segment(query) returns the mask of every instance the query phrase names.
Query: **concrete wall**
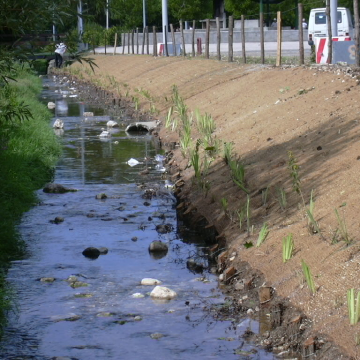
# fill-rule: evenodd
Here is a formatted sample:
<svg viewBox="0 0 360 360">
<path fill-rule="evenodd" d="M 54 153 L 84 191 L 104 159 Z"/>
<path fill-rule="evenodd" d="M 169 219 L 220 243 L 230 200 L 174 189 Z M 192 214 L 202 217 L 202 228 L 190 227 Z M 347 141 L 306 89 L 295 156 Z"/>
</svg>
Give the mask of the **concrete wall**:
<svg viewBox="0 0 360 360">
<path fill-rule="evenodd" d="M 290 42 L 299 41 L 299 30 L 282 30 L 282 42 Z M 260 42 L 260 31 L 256 29 L 245 30 L 245 42 Z M 264 38 L 265 42 L 277 42 L 277 31 L 271 29 L 265 28 L 264 33 Z M 196 39 L 200 37 L 203 45 L 205 43 L 206 31 L 202 29 L 195 29 L 195 46 L 196 44 Z M 192 30 L 184 30 L 185 44 L 192 44 Z M 234 29 L 233 34 L 233 39 L 234 43 L 241 43 L 241 31 Z M 221 43 L 228 43 L 228 30 L 220 30 Z M 210 44 L 217 44 L 217 32 L 212 30 L 210 33 Z M 175 41 L 177 44 L 181 44 L 181 32 L 175 32 Z M 157 33 L 157 43 L 163 43 L 163 37 L 162 33 Z M 150 45 L 154 44 L 152 31 L 149 35 L 149 41 Z M 139 45 L 142 46 L 142 33 L 138 33 L 138 37 Z M 167 39 L 169 43 L 173 40 L 169 31 Z M 308 35 L 305 29 L 303 33 L 304 40 L 306 40 Z M 128 37 L 125 33 L 125 45 L 127 45 Z M 136 46 L 136 33 L 134 36 L 134 42 Z M 131 42 L 131 35 L 130 40 Z"/>
</svg>

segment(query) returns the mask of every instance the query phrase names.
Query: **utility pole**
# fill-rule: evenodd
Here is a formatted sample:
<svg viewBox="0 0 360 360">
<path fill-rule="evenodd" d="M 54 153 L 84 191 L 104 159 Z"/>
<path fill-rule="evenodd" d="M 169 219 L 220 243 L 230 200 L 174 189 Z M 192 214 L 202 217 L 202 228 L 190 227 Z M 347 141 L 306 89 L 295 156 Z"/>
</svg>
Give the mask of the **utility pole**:
<svg viewBox="0 0 360 360">
<path fill-rule="evenodd" d="M 106 0 L 106 12 L 105 10 L 106 14 L 106 30 L 110 29 L 109 28 L 109 0 Z"/>
<path fill-rule="evenodd" d="M 331 23 L 332 35 L 333 37 L 337 37 L 338 35 L 338 18 L 337 13 L 338 1 L 336 0 L 330 0 L 330 11 Z"/>
<path fill-rule="evenodd" d="M 168 30 L 168 13 L 167 0 L 162 0 L 162 24 L 163 40 L 164 48 L 166 45 L 166 41 L 167 37 L 166 34 Z"/>
<path fill-rule="evenodd" d="M 78 32 L 79 40 L 78 49 L 79 51 L 83 50 L 84 45 L 82 42 L 83 27 L 82 10 L 82 0 L 79 0 L 78 7 L 77 5 L 78 19 Z"/>
<path fill-rule="evenodd" d="M 146 0 L 143 0 L 143 27 L 145 30 L 146 26 Z"/>
</svg>

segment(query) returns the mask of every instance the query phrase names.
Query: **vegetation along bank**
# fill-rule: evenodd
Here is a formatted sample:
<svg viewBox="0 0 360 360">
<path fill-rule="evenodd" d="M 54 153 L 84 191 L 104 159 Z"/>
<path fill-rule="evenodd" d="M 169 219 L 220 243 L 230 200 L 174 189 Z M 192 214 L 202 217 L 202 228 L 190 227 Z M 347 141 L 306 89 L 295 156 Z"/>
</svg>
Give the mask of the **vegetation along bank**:
<svg viewBox="0 0 360 360">
<path fill-rule="evenodd" d="M 359 140 L 360 91 L 358 73 L 349 67 L 327 66 L 285 67 L 279 68 L 261 65 L 245 65 L 201 59 L 167 58 L 128 56 L 94 56 L 98 68 L 93 75 L 91 70 L 74 63 L 69 72 L 104 89 L 114 97 L 128 98 L 136 109 L 162 121 L 159 137 L 163 145 L 178 144 L 168 155 L 168 172 L 176 187 L 180 210 L 195 222 L 202 223 L 217 233 L 217 242 L 212 251 L 217 260 L 220 277 L 227 287 L 231 301 L 241 309 L 269 319 L 269 327 L 257 338 L 262 345 L 279 352 L 293 349 L 300 351 L 308 358 L 315 355 L 324 359 L 357 358 L 359 350 L 360 328 L 355 313 L 358 293 L 359 241 L 359 185 L 360 149 Z M 255 296 L 248 302 L 244 291 Z"/>
<path fill-rule="evenodd" d="M 39 96 L 42 89 L 42 82 L 38 75 L 33 74 L 28 68 L 15 67 L 2 71 L 0 94 L 0 162 L 1 166 L 0 177 L 0 277 L 0 328 L 4 326 L 6 311 L 10 308 L 9 295 L 12 290 L 6 288 L 4 276 L 11 260 L 19 259 L 26 251 L 16 229 L 22 215 L 26 211 L 37 202 L 34 191 L 40 188 L 47 182 L 51 181 L 53 174 L 53 170 L 61 150 L 59 142 L 49 124 L 52 115 L 45 105 L 39 101 Z"/>
</svg>

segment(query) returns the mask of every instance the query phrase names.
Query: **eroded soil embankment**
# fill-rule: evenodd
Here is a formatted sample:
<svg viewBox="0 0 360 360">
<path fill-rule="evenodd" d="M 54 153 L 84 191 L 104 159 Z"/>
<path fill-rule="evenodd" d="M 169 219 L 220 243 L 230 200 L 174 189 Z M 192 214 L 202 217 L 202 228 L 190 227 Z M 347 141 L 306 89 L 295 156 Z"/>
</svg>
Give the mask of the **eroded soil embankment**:
<svg viewBox="0 0 360 360">
<path fill-rule="evenodd" d="M 233 157 L 242 161 L 246 170 L 246 185 L 249 191 L 251 214 L 249 218 L 251 232 L 242 218 L 242 227 L 238 215 L 247 203 L 247 195 L 235 185 L 221 153 L 212 162 L 208 170 L 201 172 L 203 188 L 194 179 L 194 171 L 179 149 L 174 150 L 169 169 L 172 175 L 184 181 L 179 196 L 187 213 L 193 218 L 199 213 L 219 235 L 218 240 L 225 244 L 229 254 L 223 268 L 234 267 L 237 273 L 231 281 L 237 288 L 233 298 L 239 301 L 241 287 L 254 289 L 256 300 L 253 307 L 259 304 L 258 293 L 260 285 L 272 289 L 272 300 L 267 303 L 267 309 L 282 298 L 295 310 L 294 314 L 287 313 L 289 306 L 281 305 L 282 310 L 272 312 L 284 314 L 276 323 L 290 329 L 288 343 L 295 337 L 297 343 L 310 349 L 322 349 L 322 358 L 334 359 L 340 357 L 333 342 L 348 356 L 357 357 L 356 333 L 360 332 L 359 325 L 351 326 L 348 319 L 346 300 L 346 291 L 357 286 L 357 269 L 360 256 L 356 236 L 359 225 L 358 217 L 360 198 L 358 179 L 360 149 L 358 120 L 360 111 L 358 78 L 351 69 L 332 67 L 298 67 L 277 69 L 254 65 L 243 66 L 200 59 L 156 58 L 145 56 L 99 56 L 95 58 L 99 68 L 95 76 L 74 67 L 80 76 L 118 97 L 125 97 L 144 113 L 149 113 L 163 121 L 172 102 L 172 86 L 176 85 L 190 113 L 197 108 L 203 113 L 211 114 L 215 121 L 216 129 L 213 135 L 221 142 L 233 143 Z M 310 232 L 306 210 L 313 189 L 316 208 L 314 214 L 321 232 Z M 282 238 L 292 234 L 296 248 L 290 260 L 284 263 L 282 257 Z M 311 294 L 302 274 L 302 259 L 310 267 L 316 287 L 315 293 Z M 171 132 L 163 127 L 159 135 L 163 144 L 179 142 L 179 130 Z M 268 225 L 269 235 L 260 247 L 245 248 L 245 244 L 255 244 L 260 230 L 265 221 Z M 349 239 L 348 244 L 340 232 L 335 208 L 346 222 Z M 245 263 L 256 274 L 262 274 L 258 283 L 253 281 L 247 286 L 248 274 L 242 273 Z M 295 157 L 296 171 L 289 169 L 289 150 Z M 192 131 L 192 146 L 200 136 L 193 122 Z M 294 189 L 294 174 L 298 176 L 301 196 Z M 279 193 L 285 195 L 286 203 L 280 201 Z M 276 329 L 270 329 L 269 337 L 276 333 Z M 269 346 L 281 344 L 268 340 Z"/>
</svg>

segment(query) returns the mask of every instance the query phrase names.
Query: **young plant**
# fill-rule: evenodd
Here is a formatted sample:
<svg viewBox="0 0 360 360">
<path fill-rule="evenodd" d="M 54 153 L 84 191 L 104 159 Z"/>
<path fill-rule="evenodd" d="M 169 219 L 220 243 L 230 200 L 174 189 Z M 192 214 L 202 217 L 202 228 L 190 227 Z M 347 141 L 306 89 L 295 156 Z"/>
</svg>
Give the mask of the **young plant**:
<svg viewBox="0 0 360 360">
<path fill-rule="evenodd" d="M 249 234 L 250 236 L 251 226 L 251 214 L 250 201 L 250 197 L 251 196 L 247 195 L 246 210 L 247 229 L 248 236 Z"/>
<path fill-rule="evenodd" d="M 311 192 L 309 208 L 307 209 L 306 210 L 308 218 L 308 228 L 311 234 L 315 234 L 320 233 L 320 229 L 318 224 L 314 217 L 314 209 L 315 203 L 313 199 L 313 189 Z"/>
<path fill-rule="evenodd" d="M 192 151 L 191 160 L 191 165 L 193 166 L 195 174 L 195 178 L 200 179 L 201 175 L 201 169 L 200 158 L 199 153 L 197 147 L 196 149 Z"/>
<path fill-rule="evenodd" d="M 284 263 L 292 258 L 294 247 L 293 235 L 291 234 L 290 234 L 284 238 L 283 239 L 282 245 L 283 251 L 283 261 Z"/>
<path fill-rule="evenodd" d="M 269 191 L 269 187 L 264 188 L 266 189 L 262 189 L 261 194 L 262 202 L 263 206 L 266 206 L 267 204 Z"/>
<path fill-rule="evenodd" d="M 247 194 L 249 194 L 249 192 L 246 188 L 245 173 L 245 166 L 239 161 L 231 160 L 229 164 L 231 171 L 233 182 L 242 190 Z"/>
<path fill-rule="evenodd" d="M 355 293 L 354 288 L 347 290 L 347 299 L 348 309 L 350 324 L 353 325 L 357 324 L 359 319 L 360 313 L 360 292 L 357 293 L 356 302 L 355 304 Z"/>
<path fill-rule="evenodd" d="M 303 273 L 304 275 L 309 288 L 312 294 L 314 294 L 316 290 L 315 288 L 315 284 L 314 283 L 312 274 L 309 267 L 308 266 L 305 262 L 306 261 L 302 260 L 302 267 Z"/>
<path fill-rule="evenodd" d="M 346 225 L 344 215 L 342 219 L 339 214 L 337 209 L 335 209 L 335 212 L 337 219 L 339 227 L 338 229 L 342 240 L 348 245 L 352 242 L 352 240 L 348 233 Z"/>
<path fill-rule="evenodd" d="M 287 206 L 287 202 L 286 193 L 284 189 L 282 188 L 277 188 L 278 197 L 278 201 L 282 210 L 285 210 Z"/>
<path fill-rule="evenodd" d="M 231 160 L 232 162 L 232 157 L 233 143 L 229 142 L 224 142 L 224 160 L 226 164 L 230 164 Z"/>
<path fill-rule="evenodd" d="M 242 229 L 242 225 L 244 220 L 246 216 L 246 208 L 244 207 L 236 211 L 236 213 L 238 217 L 239 226 L 240 230 Z"/>
<path fill-rule="evenodd" d="M 259 236 L 256 245 L 256 247 L 258 247 L 264 242 L 267 237 L 269 233 L 268 227 L 266 222 L 265 222 L 262 227 L 259 233 Z"/>
<path fill-rule="evenodd" d="M 295 158 L 292 152 L 293 151 L 288 151 L 288 168 L 289 168 L 292 180 L 292 184 L 293 190 L 299 194 L 301 193 L 299 172 L 298 174 L 299 167 Z"/>
<path fill-rule="evenodd" d="M 221 198 L 221 204 L 224 211 L 226 213 L 228 209 L 228 200 L 225 198 Z"/>
</svg>

